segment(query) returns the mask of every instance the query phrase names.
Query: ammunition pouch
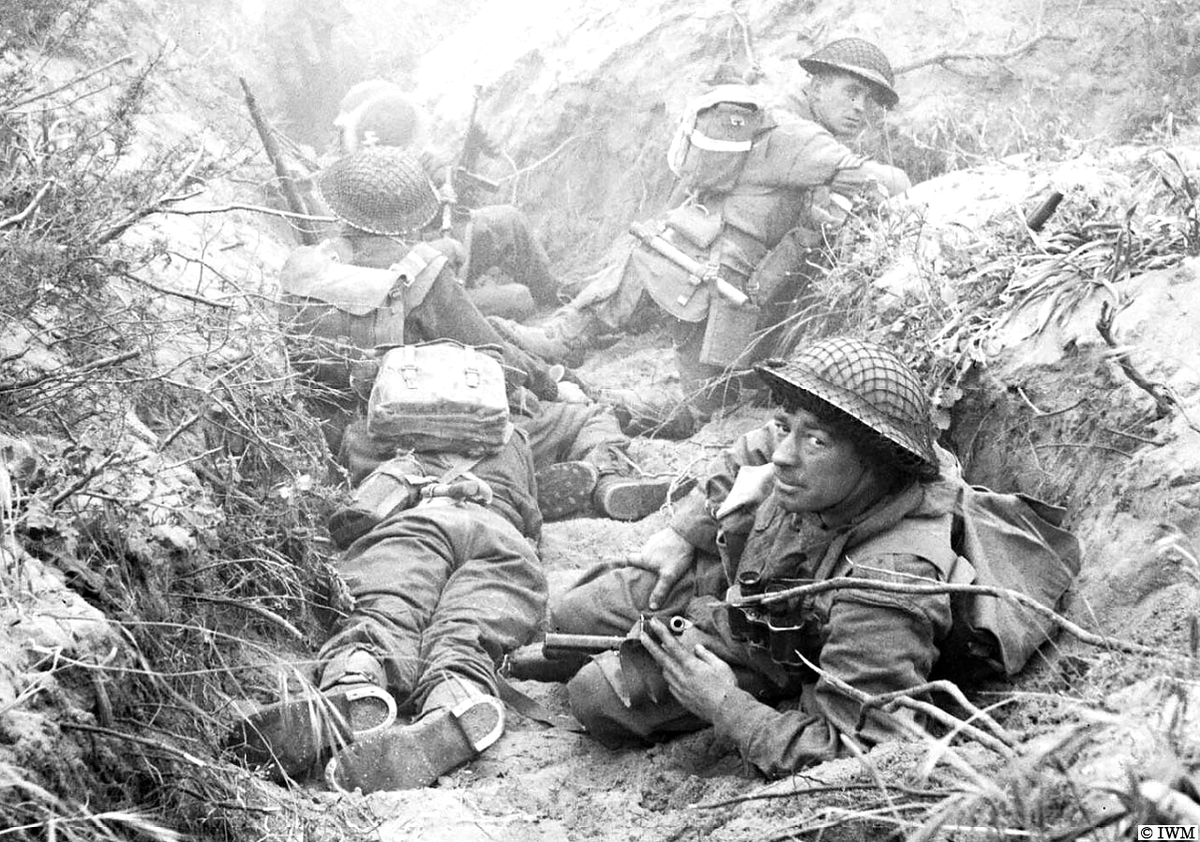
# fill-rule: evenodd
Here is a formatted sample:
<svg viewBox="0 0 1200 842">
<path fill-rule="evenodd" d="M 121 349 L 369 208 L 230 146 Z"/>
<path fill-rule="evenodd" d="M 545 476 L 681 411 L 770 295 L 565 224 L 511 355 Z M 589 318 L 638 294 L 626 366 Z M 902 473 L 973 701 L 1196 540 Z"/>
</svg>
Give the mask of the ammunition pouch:
<svg viewBox="0 0 1200 842">
<path fill-rule="evenodd" d="M 328 531 L 336 546 L 342 550 L 392 515 L 415 504 L 420 497 L 416 480 L 424 474 L 421 464 L 410 455 L 402 455 L 384 462 L 357 485 L 348 504 L 335 511 L 329 520 Z"/>
<path fill-rule="evenodd" d="M 767 306 L 777 304 L 787 306 L 804 295 L 819 265 L 816 260 L 823 242 L 819 232 L 803 227 L 796 227 L 787 232 L 776 246 L 758 263 L 749 280 L 748 287 L 755 290 L 756 300 Z"/>
<path fill-rule="evenodd" d="M 707 250 L 716 240 L 724 228 L 723 220 L 720 214 L 710 212 L 702 206 L 694 204 L 684 204 L 670 210 L 666 215 L 666 224 L 668 228 L 679 233 L 689 242 L 698 248 Z"/>
</svg>

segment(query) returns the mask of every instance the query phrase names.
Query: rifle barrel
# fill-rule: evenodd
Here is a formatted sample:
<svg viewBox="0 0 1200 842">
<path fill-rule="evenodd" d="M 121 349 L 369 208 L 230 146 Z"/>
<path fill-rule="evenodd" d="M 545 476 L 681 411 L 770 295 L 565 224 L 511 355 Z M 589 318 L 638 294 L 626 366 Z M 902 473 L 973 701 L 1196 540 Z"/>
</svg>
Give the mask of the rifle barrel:
<svg viewBox="0 0 1200 842">
<path fill-rule="evenodd" d="M 565 654 L 571 653 L 588 654 L 594 654 L 610 650 L 617 650 L 626 639 L 626 636 L 606 635 L 596 635 L 553 633 L 547 633 L 542 648 L 545 657 L 553 657 L 554 653 Z"/>
</svg>

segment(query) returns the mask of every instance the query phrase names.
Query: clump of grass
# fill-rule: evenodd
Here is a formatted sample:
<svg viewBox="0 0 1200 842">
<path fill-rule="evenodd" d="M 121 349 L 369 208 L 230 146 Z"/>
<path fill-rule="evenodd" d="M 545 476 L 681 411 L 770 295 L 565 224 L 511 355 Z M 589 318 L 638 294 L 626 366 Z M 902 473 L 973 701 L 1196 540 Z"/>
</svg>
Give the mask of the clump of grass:
<svg viewBox="0 0 1200 842">
<path fill-rule="evenodd" d="M 207 172 L 191 150 L 148 151 L 135 132 L 158 68 L 157 59 L 130 71 L 122 61 L 61 90 L 38 73 L 68 33 L 98 5 L 84 0 L 45 4 L 10 18 L 0 0 L 8 48 L 23 50 L 29 60 L 9 71 L 0 93 L 0 332 L 25 339 L 25 348 L 0 352 L 0 410 L 5 434 L 38 442 L 38 474 L 6 494 L 5 525 L 18 555 L 0 571 L 0 593 L 13 602 L 23 600 L 21 566 L 31 557 L 62 572 L 70 587 L 105 614 L 123 641 L 108 657 L 57 658 L 35 667 L 56 679 L 57 692 L 24 695 L 14 705 L 61 718 L 64 750 L 27 754 L 1 769 L 0 826 L 27 834 L 14 839 L 171 839 L 171 827 L 225 838 L 251 814 L 238 806 L 247 773 L 218 760 L 232 701 L 270 692 L 288 651 L 302 661 L 346 604 L 322 524 L 341 493 L 317 421 L 307 412 L 292 378 L 273 309 L 225 278 L 220 299 L 166 290 L 145 277 L 156 262 L 175 258 L 166 242 L 125 238 L 125 232 Z"/>
</svg>

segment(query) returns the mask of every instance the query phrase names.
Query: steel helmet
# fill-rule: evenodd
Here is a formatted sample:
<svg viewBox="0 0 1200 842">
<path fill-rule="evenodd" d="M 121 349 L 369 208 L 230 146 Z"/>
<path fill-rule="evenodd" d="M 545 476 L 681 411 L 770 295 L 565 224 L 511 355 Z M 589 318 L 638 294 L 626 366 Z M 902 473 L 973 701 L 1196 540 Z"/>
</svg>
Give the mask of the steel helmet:
<svg viewBox="0 0 1200 842">
<path fill-rule="evenodd" d="M 787 360 L 767 360 L 755 367 L 760 377 L 779 395 L 798 394 L 813 397 L 851 417 L 902 451 L 906 456 L 901 462 L 914 462 L 920 473 L 937 472 L 938 460 L 933 447 L 931 404 L 915 374 L 892 352 L 878 344 L 850 337 L 838 337 L 816 342 Z"/>
<path fill-rule="evenodd" d="M 844 38 L 832 42 L 808 56 L 799 60 L 799 64 L 809 73 L 816 74 L 833 70 L 852 74 L 871 84 L 877 101 L 889 109 L 898 103 L 899 97 L 894 88 L 894 73 L 890 62 L 881 50 L 871 42 L 858 38 Z"/>
<path fill-rule="evenodd" d="M 440 208 L 436 191 L 427 173 L 413 153 L 394 147 L 370 146 L 340 158 L 317 175 L 316 186 L 319 194 L 334 215 L 344 222 L 366 232 L 385 235 L 401 235 L 421 229 L 433 220 Z"/>
<path fill-rule="evenodd" d="M 348 91 L 339 104 L 339 113 L 333 124 L 342 131 L 344 149 L 348 152 L 356 151 L 361 145 L 408 146 L 416 142 L 422 119 L 418 108 L 410 96 L 394 83 L 379 79 L 360 82 Z"/>
</svg>

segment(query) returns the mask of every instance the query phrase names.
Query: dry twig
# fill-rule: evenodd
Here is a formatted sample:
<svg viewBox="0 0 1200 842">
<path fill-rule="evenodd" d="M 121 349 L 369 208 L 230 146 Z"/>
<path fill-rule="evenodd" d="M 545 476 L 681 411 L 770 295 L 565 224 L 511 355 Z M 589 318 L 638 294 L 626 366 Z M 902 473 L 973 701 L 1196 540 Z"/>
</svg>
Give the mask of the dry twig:
<svg viewBox="0 0 1200 842">
<path fill-rule="evenodd" d="M 1030 51 L 1044 41 L 1050 40 L 1074 42 L 1076 37 L 1045 33 L 1040 33 L 1013 49 L 995 53 L 944 51 L 929 57 L 905 64 L 897 65 L 893 69 L 897 75 L 930 65 L 943 65 L 951 61 L 964 60 L 1003 61 L 1018 57 Z"/>
<path fill-rule="evenodd" d="M 816 582 L 758 596 L 740 598 L 734 605 L 778 603 L 831 590 L 872 590 L 893 593 L 916 595 L 947 594 L 957 593 L 993 597 L 1013 601 L 1053 621 L 1081 642 L 1122 652 L 1160 657 L 1171 654 L 1159 648 L 1116 639 L 1088 631 L 1025 594 L 1014 590 L 990 586 L 931 582 L 927 584 L 906 584 L 895 582 L 851 578 L 847 577 Z"/>
</svg>

